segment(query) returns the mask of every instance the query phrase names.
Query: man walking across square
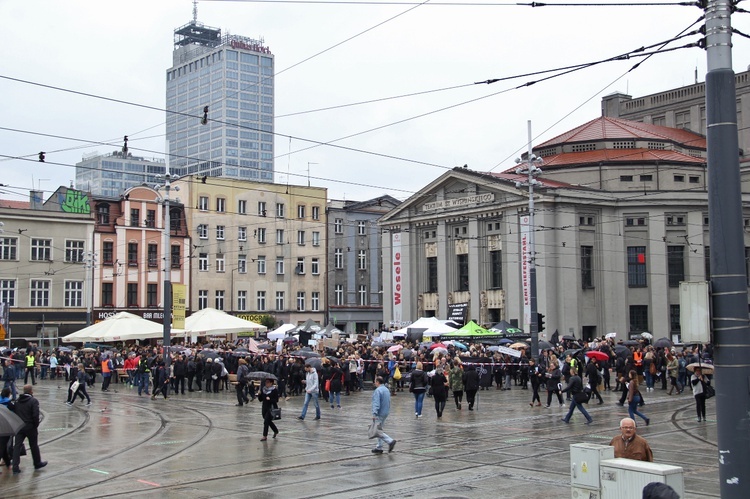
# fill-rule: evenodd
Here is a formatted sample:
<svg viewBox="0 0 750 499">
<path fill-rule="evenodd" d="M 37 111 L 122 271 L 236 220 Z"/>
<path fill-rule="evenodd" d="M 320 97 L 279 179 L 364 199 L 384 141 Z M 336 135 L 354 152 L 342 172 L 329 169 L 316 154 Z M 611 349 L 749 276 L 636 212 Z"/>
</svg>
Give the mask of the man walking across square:
<svg viewBox="0 0 750 499">
<path fill-rule="evenodd" d="M 382 377 L 376 376 L 375 383 L 376 388 L 372 396 L 372 411 L 373 423 L 377 424 L 377 446 L 371 451 L 376 454 L 383 454 L 383 443 L 387 444 L 389 454 L 398 442 L 386 434 L 382 429 L 390 411 L 390 390 L 383 385 L 384 381 Z"/>
<path fill-rule="evenodd" d="M 38 444 L 38 428 L 40 421 L 39 401 L 33 397 L 33 386 L 27 383 L 23 388 L 23 393 L 15 404 L 13 410 L 25 423 L 15 436 L 15 441 L 12 464 L 13 474 L 17 474 L 21 472 L 19 467 L 21 450 L 24 444 L 24 440 L 28 439 L 30 449 L 35 469 L 41 469 L 47 465 L 47 461 L 42 461 L 40 451 Z"/>
<path fill-rule="evenodd" d="M 314 403 L 316 411 L 316 415 L 315 420 L 319 420 L 321 415 L 319 403 L 319 383 L 317 371 L 312 365 L 305 365 L 306 378 L 303 382 L 305 383 L 305 399 L 301 415 L 297 419 L 304 421 L 310 400 L 312 399 Z"/>
</svg>

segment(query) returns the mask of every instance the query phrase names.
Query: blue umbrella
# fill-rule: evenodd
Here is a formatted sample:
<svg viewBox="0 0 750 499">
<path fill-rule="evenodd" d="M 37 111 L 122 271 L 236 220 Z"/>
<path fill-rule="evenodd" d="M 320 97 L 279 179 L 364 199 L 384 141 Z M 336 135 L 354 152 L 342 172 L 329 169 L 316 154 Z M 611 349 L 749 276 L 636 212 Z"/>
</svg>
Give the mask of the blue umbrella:
<svg viewBox="0 0 750 499">
<path fill-rule="evenodd" d="M 458 348 L 465 351 L 468 350 L 468 347 L 462 343 L 454 340 L 452 343 L 453 343 L 454 347 Z"/>
<path fill-rule="evenodd" d="M 501 345 L 510 344 L 514 342 L 514 341 L 508 338 L 503 338 L 499 340 L 498 343 L 503 344 Z"/>
</svg>

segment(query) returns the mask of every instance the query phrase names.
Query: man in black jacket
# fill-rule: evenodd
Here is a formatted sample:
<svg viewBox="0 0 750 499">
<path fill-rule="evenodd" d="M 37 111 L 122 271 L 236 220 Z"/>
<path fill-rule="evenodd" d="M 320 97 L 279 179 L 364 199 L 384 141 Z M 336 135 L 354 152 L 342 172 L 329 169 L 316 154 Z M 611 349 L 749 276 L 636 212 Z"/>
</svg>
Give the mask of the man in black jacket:
<svg viewBox="0 0 750 499">
<path fill-rule="evenodd" d="M 598 390 L 598 385 L 600 381 L 599 368 L 599 363 L 597 359 L 591 358 L 586 366 L 586 375 L 588 379 L 588 382 L 591 388 L 591 397 L 596 397 L 598 400 L 598 404 L 600 405 L 604 403 L 602 398 Z"/>
<path fill-rule="evenodd" d="M 38 428 L 40 420 L 39 401 L 33 397 L 33 386 L 28 384 L 23 387 L 23 393 L 13 407 L 13 411 L 24 421 L 24 425 L 15 436 L 15 442 L 13 456 L 13 474 L 17 474 L 21 472 L 19 467 L 20 461 L 20 455 L 24 440 L 28 439 L 35 469 L 39 469 L 46 466 L 47 462 L 41 460 L 40 450 L 38 444 Z"/>
</svg>

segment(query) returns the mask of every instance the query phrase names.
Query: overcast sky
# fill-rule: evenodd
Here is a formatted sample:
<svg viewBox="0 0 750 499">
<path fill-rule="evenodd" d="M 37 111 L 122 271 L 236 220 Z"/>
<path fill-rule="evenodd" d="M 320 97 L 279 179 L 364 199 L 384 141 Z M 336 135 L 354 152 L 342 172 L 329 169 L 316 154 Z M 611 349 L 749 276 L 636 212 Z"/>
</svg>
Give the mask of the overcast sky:
<svg viewBox="0 0 750 499">
<path fill-rule="evenodd" d="M 527 119 L 532 121 L 535 145 L 599 116 L 602 96 L 617 91 L 639 96 L 694 83 L 696 67 L 699 81 L 705 81 L 706 53 L 696 47 L 654 56 L 630 73 L 623 76 L 640 58 L 603 64 L 517 90 L 512 88 L 540 77 L 529 77 L 480 86 L 471 83 L 601 60 L 673 38 L 697 20 L 703 12 L 694 7 L 532 7 L 511 5 L 380 5 L 265 3 L 242 1 L 201 1 L 198 5 L 198 21 L 226 32 L 264 40 L 276 57 L 276 182 L 306 185 L 310 184 L 329 188 L 329 198 L 362 200 L 388 193 L 403 200 L 452 167 L 467 164 L 476 171 L 503 170 L 527 147 Z M 0 0 L 0 45 L 4 48 L 0 75 L 160 108 L 165 108 L 165 71 L 171 66 L 174 29 L 192 20 L 192 0 L 131 0 L 127 2 L 92 0 Z M 165 147 L 164 112 L 100 100 L 0 78 L 0 126 L 34 133 L 30 134 L 0 130 L 1 198 L 26 198 L 31 187 L 51 192 L 75 179 L 75 165 L 84 154 L 112 152 L 128 134 L 133 154 L 162 158 Z M 750 60 L 750 40 L 734 36 L 734 71 L 745 71 Z M 458 86 L 464 87 L 324 111 L 290 114 Z M 10 159 L 6 156 L 36 156 L 42 149 L 56 165 Z M 750 33 L 750 15 L 736 14 L 732 25 Z M 317 146 L 302 139 L 334 143 L 344 148 Z M 671 44 L 676 47 L 696 40 L 694 36 Z M 65 136 L 71 140 L 44 137 L 38 134 Z M 379 128 L 341 141 L 337 139 Z M 94 145 L 85 141 L 104 142 L 112 145 Z"/>
</svg>

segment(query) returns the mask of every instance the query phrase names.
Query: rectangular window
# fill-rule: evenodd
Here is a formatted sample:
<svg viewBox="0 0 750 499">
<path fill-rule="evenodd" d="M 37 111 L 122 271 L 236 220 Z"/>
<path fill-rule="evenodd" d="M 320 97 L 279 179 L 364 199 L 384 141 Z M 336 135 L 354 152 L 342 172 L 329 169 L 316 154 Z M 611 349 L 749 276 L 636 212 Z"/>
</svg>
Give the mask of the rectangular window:
<svg viewBox="0 0 750 499">
<path fill-rule="evenodd" d="M 224 302 L 225 294 L 224 290 L 216 290 L 215 293 L 215 308 L 218 310 L 224 310 Z"/>
<path fill-rule="evenodd" d="M 704 266 L 705 280 L 711 280 L 710 261 L 710 247 L 708 246 L 704 246 Z"/>
<path fill-rule="evenodd" d="M 257 261 L 257 270 L 258 274 L 266 274 L 266 260 L 265 256 L 258 256 Z"/>
<path fill-rule="evenodd" d="M 198 309 L 201 310 L 207 308 L 208 308 L 208 290 L 199 290 L 198 293 Z"/>
<path fill-rule="evenodd" d="M 358 250 L 358 270 L 366 270 L 367 268 L 367 259 L 366 250 Z"/>
<path fill-rule="evenodd" d="M 643 174 L 645 175 L 640 175 L 640 181 L 643 182 L 649 182 L 653 181 L 653 175 L 649 174 Z"/>
<path fill-rule="evenodd" d="M 206 253 L 201 253 L 199 254 L 198 265 L 198 270 L 203 272 L 208 271 L 209 264 L 208 263 L 208 254 Z"/>
<path fill-rule="evenodd" d="M 181 255 L 180 246 L 174 245 L 171 248 L 171 268 L 176 269 L 181 268 Z"/>
<path fill-rule="evenodd" d="M 461 255 L 457 255 L 457 284 L 456 289 L 459 291 L 469 291 L 469 273 L 468 256 L 466 253 Z"/>
<path fill-rule="evenodd" d="M 238 227 L 238 241 L 243 242 L 247 241 L 247 227 Z"/>
<path fill-rule="evenodd" d="M 685 281 L 684 246 L 667 246 L 667 253 L 668 275 L 668 283 L 670 287 L 679 287 L 681 281 Z"/>
<path fill-rule="evenodd" d="M 75 241 L 67 240 L 65 248 L 65 261 L 67 262 L 80 263 L 84 261 L 84 241 Z"/>
<path fill-rule="evenodd" d="M 113 291 L 113 283 L 102 283 L 102 289 L 101 300 L 102 306 L 109 307 L 114 306 Z"/>
<path fill-rule="evenodd" d="M 320 207 L 316 206 L 313 206 L 312 209 L 312 219 L 315 220 L 319 220 L 320 218 Z"/>
<path fill-rule="evenodd" d="M 282 229 L 277 229 L 276 232 L 276 244 L 284 244 L 284 230 Z"/>
<path fill-rule="evenodd" d="M 339 306 L 343 306 L 344 302 L 344 294 L 343 285 L 341 284 L 336 284 L 334 288 L 334 293 L 335 305 Z"/>
<path fill-rule="evenodd" d="M 267 202 L 261 201 L 259 202 L 258 203 L 258 216 L 265 217 L 267 216 L 266 203 Z"/>
<path fill-rule="evenodd" d="M 304 275 L 305 273 L 305 261 L 304 257 L 298 257 L 295 269 L 295 273 L 299 275 Z"/>
<path fill-rule="evenodd" d="M 645 254 L 645 246 L 628 246 L 627 251 L 628 277 L 628 287 L 646 287 L 647 285 L 646 265 Z"/>
<path fill-rule="evenodd" d="M 362 235 L 360 236 L 366 235 L 366 221 L 360 220 L 357 223 L 357 231 L 358 235 Z"/>
<path fill-rule="evenodd" d="M 225 271 L 225 256 L 222 254 L 217 254 L 216 259 L 216 272 L 219 273 L 224 273 Z"/>
<path fill-rule="evenodd" d="M 335 248 L 334 251 L 334 268 L 337 269 L 342 269 L 343 267 L 343 249 L 341 248 Z"/>
<path fill-rule="evenodd" d="M 298 219 L 304 219 L 306 215 L 306 209 L 305 205 L 298 205 L 297 208 L 298 211 L 297 216 Z"/>
<path fill-rule="evenodd" d="M 437 293 L 438 289 L 438 266 L 437 257 L 427 257 L 427 287 L 426 291 L 429 293 Z"/>
<path fill-rule="evenodd" d="M 153 268 L 158 266 L 157 245 L 155 244 L 148 244 L 147 248 L 147 252 L 148 266 Z"/>
<path fill-rule="evenodd" d="M 276 203 L 276 217 L 279 218 L 284 218 L 285 216 L 285 205 L 282 203 Z"/>
<path fill-rule="evenodd" d="M 297 241 L 298 245 L 303 246 L 305 245 L 305 232 L 304 230 L 301 230 L 297 231 Z"/>
<path fill-rule="evenodd" d="M 275 295 L 275 303 L 276 311 L 284 311 L 285 307 L 285 296 L 284 291 L 277 291 Z"/>
<path fill-rule="evenodd" d="M 226 208 L 226 199 L 222 198 L 217 198 L 216 201 L 216 211 L 220 213 L 221 213 L 225 212 Z"/>
<path fill-rule="evenodd" d="M 680 322 L 680 304 L 670 305 L 669 311 L 670 317 L 670 333 L 680 333 L 681 329 Z"/>
<path fill-rule="evenodd" d="M 311 295 L 311 311 L 316 312 L 320 310 L 320 292 L 312 292 Z"/>
<path fill-rule="evenodd" d="M 490 255 L 490 289 L 502 289 L 503 287 L 502 276 L 503 278 L 502 267 L 502 251 L 499 250 L 495 251 L 491 251 L 489 257 Z"/>
<path fill-rule="evenodd" d="M 361 306 L 367 306 L 367 286 L 365 285 L 359 285 L 358 288 L 358 305 Z"/>
<path fill-rule="evenodd" d="M 303 291 L 298 291 L 297 294 L 297 311 L 304 311 L 305 309 L 305 292 Z"/>
<path fill-rule="evenodd" d="M 644 305 L 631 305 L 629 310 L 630 320 L 630 331 L 638 331 L 645 332 L 649 330 L 648 325 L 648 306 Z"/>
<path fill-rule="evenodd" d="M 51 239 L 31 239 L 31 261 L 51 261 Z"/>
<path fill-rule="evenodd" d="M 128 266 L 138 267 L 138 243 L 128 243 Z"/>
<path fill-rule="evenodd" d="M 238 214 L 242 214 L 243 215 L 247 213 L 247 201 L 245 200 L 238 200 Z"/>
<path fill-rule="evenodd" d="M 334 233 L 337 234 L 343 234 L 343 219 L 337 217 L 334 221 Z"/>
<path fill-rule="evenodd" d="M 312 233 L 312 245 L 316 247 L 320 245 L 320 232 L 314 231 Z"/>
<path fill-rule="evenodd" d="M 237 295 L 237 310 L 240 311 L 246 311 L 247 309 L 247 291 L 243 290 L 238 290 Z"/>
<path fill-rule="evenodd" d="M 0 281 L 0 302 L 5 303 L 12 307 L 16 305 L 15 300 L 16 284 L 16 280 L 12 279 L 4 279 Z"/>
<path fill-rule="evenodd" d="M 0 240 L 0 260 L 17 260 L 17 238 L 3 237 Z"/>
<path fill-rule="evenodd" d="M 113 265 L 114 261 L 113 252 L 114 254 L 114 243 L 110 241 L 105 241 L 102 245 L 102 263 L 105 265 Z"/>
<path fill-rule="evenodd" d="M 319 275 L 320 273 L 319 262 L 319 258 L 312 258 L 311 261 L 311 273 L 314 275 Z"/>
<path fill-rule="evenodd" d="M 276 262 L 276 274 L 279 275 L 283 275 L 284 273 L 284 258 L 282 257 L 277 257 Z"/>
<path fill-rule="evenodd" d="M 216 230 L 216 239 L 219 240 L 224 240 L 225 238 L 225 226 L 223 225 L 217 225 Z"/>
<path fill-rule="evenodd" d="M 581 269 L 582 289 L 589 289 L 594 288 L 593 277 L 593 246 L 581 246 Z"/>
<path fill-rule="evenodd" d="M 264 228 L 258 228 L 257 231 L 257 239 L 259 244 L 265 244 L 266 242 L 266 229 Z"/>
<path fill-rule="evenodd" d="M 621 175 L 620 177 L 620 181 L 623 182 L 632 182 L 633 180 L 633 176 L 631 175 Z"/>
<path fill-rule="evenodd" d="M 204 211 L 202 212 L 208 211 L 209 201 L 208 197 L 206 196 L 200 196 L 199 199 L 199 211 Z"/>
<path fill-rule="evenodd" d="M 64 302 L 64 307 L 83 307 L 83 281 L 65 281 Z"/>
<path fill-rule="evenodd" d="M 147 210 L 147 217 L 145 223 L 146 227 L 153 228 L 155 227 L 155 210 Z"/>
<path fill-rule="evenodd" d="M 156 307 L 158 304 L 158 284 L 147 284 L 147 307 Z"/>
<path fill-rule="evenodd" d="M 30 307 L 49 307 L 50 289 L 51 282 L 47 280 L 32 280 L 30 288 Z"/>
<path fill-rule="evenodd" d="M 262 312 L 266 310 L 266 291 L 257 291 L 256 298 L 257 306 L 257 310 Z"/>
<path fill-rule="evenodd" d="M 206 224 L 199 224 L 197 229 L 199 239 L 208 239 L 208 225 Z"/>
<path fill-rule="evenodd" d="M 134 227 L 140 227 L 141 224 L 140 219 L 140 211 L 139 209 L 131 208 L 130 213 L 130 225 Z"/>
<path fill-rule="evenodd" d="M 127 307 L 138 307 L 138 283 L 127 283 Z"/>
<path fill-rule="evenodd" d="M 247 273 L 247 259 L 246 255 L 242 254 L 241 253 L 238 257 L 237 267 L 238 273 L 243 274 Z"/>
</svg>

